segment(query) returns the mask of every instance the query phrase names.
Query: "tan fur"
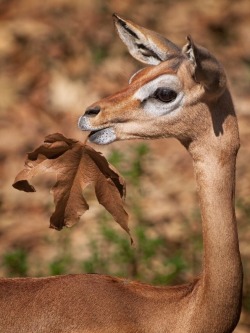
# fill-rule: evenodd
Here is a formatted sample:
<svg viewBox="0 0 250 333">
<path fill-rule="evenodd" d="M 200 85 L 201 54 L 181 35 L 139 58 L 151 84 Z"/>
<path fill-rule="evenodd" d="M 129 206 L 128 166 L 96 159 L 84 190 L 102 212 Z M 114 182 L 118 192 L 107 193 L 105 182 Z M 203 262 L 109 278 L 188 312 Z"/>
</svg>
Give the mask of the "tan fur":
<svg viewBox="0 0 250 333">
<path fill-rule="evenodd" d="M 85 118 L 94 130 L 110 126 L 115 130 L 116 139 L 175 137 L 184 145 L 192 156 L 201 208 L 204 245 L 204 256 L 202 272 L 199 277 L 187 285 L 171 287 L 155 287 L 136 282 L 99 275 L 71 275 L 58 277 L 17 279 L 0 279 L 0 331 L 7 333 L 47 333 L 51 332 L 78 333 L 182 333 L 231 333 L 238 322 L 241 307 L 242 273 L 234 208 L 235 164 L 239 143 L 237 120 L 222 68 L 213 56 L 211 67 L 207 58 L 197 66 L 197 61 L 183 51 L 178 54 L 167 46 L 168 57 L 158 65 L 149 67 L 139 72 L 133 79 L 131 84 L 125 89 L 96 103 L 90 107 L 100 106 L 100 113 Z M 177 75 L 182 85 L 182 89 L 185 93 L 185 101 L 180 111 L 169 115 L 157 117 L 145 115 L 143 102 L 133 98 L 134 93 L 141 87 L 163 73 Z M 155 53 L 158 36 L 154 34 L 149 37 L 154 41 Z M 213 68 L 213 80 L 207 80 L 210 68 Z M 122 19 L 121 35 L 127 21 Z M 142 32 L 147 34 L 147 41 L 150 33 L 145 28 Z M 133 29 L 133 24 L 129 21 L 129 30 Z M 83 130 L 86 123 L 80 121 Z M 144 62 L 149 53 L 144 53 Z M 136 25 L 137 34 L 141 27 Z M 135 37 L 132 30 L 130 38 Z M 195 53 L 200 51 L 197 45 Z M 160 54 L 162 54 L 162 37 Z"/>
</svg>

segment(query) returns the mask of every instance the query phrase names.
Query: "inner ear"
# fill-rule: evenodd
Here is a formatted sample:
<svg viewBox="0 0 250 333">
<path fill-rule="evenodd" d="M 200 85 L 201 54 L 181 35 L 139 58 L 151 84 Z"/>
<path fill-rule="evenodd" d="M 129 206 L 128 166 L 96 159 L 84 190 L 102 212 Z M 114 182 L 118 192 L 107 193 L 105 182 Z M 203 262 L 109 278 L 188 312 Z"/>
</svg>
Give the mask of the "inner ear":
<svg viewBox="0 0 250 333">
<path fill-rule="evenodd" d="M 158 54 L 148 47 L 141 43 L 136 43 L 136 45 L 138 48 L 138 50 L 141 54 L 143 56 L 149 59 L 150 59 L 150 57 L 154 59 L 157 63 L 159 63 L 163 61 L 159 56 Z"/>
<path fill-rule="evenodd" d="M 156 65 L 163 61 L 167 60 L 171 55 L 180 53 L 180 49 L 174 44 L 162 36 L 152 31 L 148 30 L 118 16 L 119 15 L 113 14 L 114 20 L 117 31 L 121 39 L 128 48 L 131 55 L 138 60 L 144 63 L 151 65 Z"/>
<path fill-rule="evenodd" d="M 193 65 L 194 69 L 194 77 L 195 81 L 201 84 L 205 87 L 207 91 L 220 94 L 225 89 L 226 85 L 226 76 L 223 68 L 219 61 L 205 48 L 199 45 L 195 44 L 191 36 L 187 36 L 188 43 L 183 47 L 182 51 L 185 55 L 190 61 Z"/>
<path fill-rule="evenodd" d="M 193 40 L 191 36 L 189 34 L 186 38 L 188 42 L 183 48 L 182 51 L 189 59 L 194 65 L 195 66 L 197 66 L 196 59 L 197 55 L 195 55 L 195 48 Z"/>
</svg>

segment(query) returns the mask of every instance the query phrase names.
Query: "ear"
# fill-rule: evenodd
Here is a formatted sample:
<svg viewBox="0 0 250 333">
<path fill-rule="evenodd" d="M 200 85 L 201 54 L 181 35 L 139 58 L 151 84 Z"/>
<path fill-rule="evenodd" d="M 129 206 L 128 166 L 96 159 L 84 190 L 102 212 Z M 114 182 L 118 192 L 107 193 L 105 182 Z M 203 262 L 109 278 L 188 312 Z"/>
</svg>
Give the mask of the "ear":
<svg viewBox="0 0 250 333">
<path fill-rule="evenodd" d="M 208 91 L 215 93 L 217 92 L 220 93 L 225 90 L 226 84 L 226 76 L 223 68 L 216 58 L 212 55 L 210 53 L 207 49 L 194 43 L 193 39 L 189 36 L 187 36 L 188 43 L 183 47 L 182 51 L 185 56 L 189 59 L 193 66 L 194 71 L 194 75 L 195 81 L 203 85 L 206 89 Z"/>
<path fill-rule="evenodd" d="M 122 19 L 122 18 L 115 14 L 113 14 L 115 26 L 120 37 L 127 47 L 131 55 L 138 60 L 144 63 L 152 65 L 156 65 L 161 62 L 166 60 L 174 55 L 177 55 L 181 53 L 181 49 L 171 42 L 162 36 L 154 32 L 141 27 L 135 24 L 130 21 Z"/>
</svg>

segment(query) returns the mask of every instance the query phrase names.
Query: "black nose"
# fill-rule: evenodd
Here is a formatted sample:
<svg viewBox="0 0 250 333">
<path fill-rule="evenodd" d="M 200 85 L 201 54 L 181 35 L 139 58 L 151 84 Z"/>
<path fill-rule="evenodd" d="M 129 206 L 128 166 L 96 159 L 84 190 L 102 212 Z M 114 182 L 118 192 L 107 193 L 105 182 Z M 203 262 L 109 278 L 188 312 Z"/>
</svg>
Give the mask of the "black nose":
<svg viewBox="0 0 250 333">
<path fill-rule="evenodd" d="M 94 116 L 98 115 L 101 110 L 100 106 L 93 106 L 95 107 L 91 107 L 87 108 L 84 115 L 89 116 Z"/>
</svg>

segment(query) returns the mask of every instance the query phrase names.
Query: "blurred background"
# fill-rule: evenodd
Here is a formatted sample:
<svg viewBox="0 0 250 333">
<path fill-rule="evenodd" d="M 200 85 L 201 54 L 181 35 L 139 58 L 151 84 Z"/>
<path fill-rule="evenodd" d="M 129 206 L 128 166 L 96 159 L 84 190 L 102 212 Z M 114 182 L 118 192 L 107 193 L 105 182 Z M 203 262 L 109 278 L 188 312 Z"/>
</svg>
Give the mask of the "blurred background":
<svg viewBox="0 0 250 333">
<path fill-rule="evenodd" d="M 115 33 L 111 15 L 115 12 L 144 26 L 161 33 L 180 46 L 184 45 L 186 35 L 191 34 L 196 42 L 210 49 L 225 65 L 239 118 L 242 146 L 238 157 L 236 202 L 240 244 L 245 274 L 243 308 L 240 322 L 235 332 L 240 333 L 250 332 L 250 128 L 250 8 L 248 0 L 233 1 L 229 0 L 178 0 L 103 1 L 99 0 L 0 0 L 0 219 L 0 276 L 40 276 L 70 273 L 93 272 L 110 274 L 157 284 L 176 284 L 188 281 L 201 270 L 202 253 L 201 222 L 191 160 L 184 148 L 176 140 L 169 140 L 118 142 L 106 147 L 93 146 L 108 158 L 124 176 L 127 182 L 127 198 L 126 203 L 130 216 L 130 226 L 136 245 L 131 247 L 127 236 L 97 202 L 92 188 L 87 189 L 86 196 L 90 209 L 72 229 L 65 229 L 60 232 L 48 229 L 50 215 L 53 211 L 53 199 L 48 190 L 54 182 L 54 177 L 38 177 L 34 182 L 38 192 L 30 194 L 16 191 L 11 185 L 17 173 L 22 169 L 26 154 L 41 144 L 47 134 L 58 132 L 75 139 L 84 140 L 85 135 L 78 130 L 76 122 L 87 106 L 99 99 L 126 86 L 131 75 L 142 66 L 133 59 Z"/>
</svg>

